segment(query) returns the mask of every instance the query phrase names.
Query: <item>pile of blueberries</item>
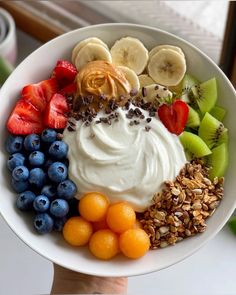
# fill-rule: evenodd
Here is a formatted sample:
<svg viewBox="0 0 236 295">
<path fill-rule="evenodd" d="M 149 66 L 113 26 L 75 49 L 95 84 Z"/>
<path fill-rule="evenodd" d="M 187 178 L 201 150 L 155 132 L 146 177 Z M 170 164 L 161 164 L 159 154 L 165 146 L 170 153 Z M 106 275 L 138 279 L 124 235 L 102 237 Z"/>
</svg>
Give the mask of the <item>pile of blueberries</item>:
<svg viewBox="0 0 236 295">
<path fill-rule="evenodd" d="M 61 231 L 68 217 L 77 214 L 78 216 L 78 211 L 75 213 L 77 206 L 77 201 L 74 197 L 77 191 L 77 187 L 68 177 L 68 162 L 67 158 L 68 146 L 65 142 L 61 140 L 61 134 L 52 129 L 45 129 L 41 135 L 33 134 L 27 135 L 26 137 L 9 135 L 6 141 L 6 149 L 10 156 L 7 162 L 8 169 L 11 171 L 12 178 L 11 183 L 14 190 L 19 194 L 16 200 L 16 207 L 22 211 L 35 211 L 34 226 L 38 233 L 43 234 L 51 232 L 52 230 Z"/>
</svg>

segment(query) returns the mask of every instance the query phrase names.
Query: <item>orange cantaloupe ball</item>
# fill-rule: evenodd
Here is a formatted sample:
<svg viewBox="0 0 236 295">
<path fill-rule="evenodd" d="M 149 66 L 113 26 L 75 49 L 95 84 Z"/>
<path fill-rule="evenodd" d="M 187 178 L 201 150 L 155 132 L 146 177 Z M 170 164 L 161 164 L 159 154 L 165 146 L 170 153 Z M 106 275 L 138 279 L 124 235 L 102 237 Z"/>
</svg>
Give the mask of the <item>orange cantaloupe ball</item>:
<svg viewBox="0 0 236 295">
<path fill-rule="evenodd" d="M 77 217 L 72 217 L 68 219 L 63 228 L 63 236 L 64 238 L 70 245 L 75 246 L 82 246 L 87 244 L 93 232 L 93 228 L 91 223 L 87 221 L 80 217 L 75 216 Z"/>
<path fill-rule="evenodd" d="M 92 254 L 99 259 L 106 260 L 108 260 L 112 258 L 119 253 L 119 240 L 117 235 L 109 229 L 103 229 L 95 232 L 92 236 L 89 243 L 89 248 Z"/>
<path fill-rule="evenodd" d="M 109 206 L 109 202 L 106 196 L 100 193 L 96 192 L 92 192 L 85 194 L 80 200 L 78 207 L 80 215 L 85 219 L 92 222 L 100 221 L 104 219 L 105 219 L 106 214 Z"/>
<path fill-rule="evenodd" d="M 108 225 L 111 230 L 117 233 L 121 233 L 131 228 L 133 228 L 136 220 L 136 216 L 135 212 L 131 206 L 128 203 L 124 202 L 119 202 L 121 203 L 116 203 L 112 205 L 108 208 L 106 221 Z"/>
<path fill-rule="evenodd" d="M 119 238 L 119 246 L 122 253 L 127 257 L 132 259 L 136 259 L 141 257 L 144 256 L 149 249 L 150 247 L 150 240 L 148 235 L 143 229 L 139 229 L 137 228 L 135 229 L 130 229 L 121 234 Z"/>
</svg>

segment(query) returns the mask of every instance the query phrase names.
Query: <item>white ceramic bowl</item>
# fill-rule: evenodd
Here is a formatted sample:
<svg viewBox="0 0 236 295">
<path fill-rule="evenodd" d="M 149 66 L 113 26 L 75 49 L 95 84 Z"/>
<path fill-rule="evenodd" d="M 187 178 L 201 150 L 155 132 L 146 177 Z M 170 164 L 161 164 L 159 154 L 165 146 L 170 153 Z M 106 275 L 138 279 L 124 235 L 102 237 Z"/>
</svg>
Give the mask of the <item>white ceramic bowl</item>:
<svg viewBox="0 0 236 295">
<path fill-rule="evenodd" d="M 138 25 L 126 24 L 103 24 L 84 28 L 70 32 L 55 39 L 42 46 L 25 59 L 14 71 L 1 89 L 0 98 L 0 132 L 1 136 L 0 149 L 0 211 L 6 221 L 13 231 L 31 248 L 48 259 L 60 265 L 73 270 L 93 275 L 108 276 L 128 276 L 144 274 L 165 268 L 182 260 L 193 253 L 216 235 L 226 222 L 235 208 L 235 201 L 236 183 L 235 179 L 236 171 L 236 126 L 235 122 L 236 96 L 235 90 L 221 70 L 205 55 L 199 50 L 185 41 L 165 32 L 152 28 Z M 71 51 L 74 45 L 79 41 L 96 35 L 110 45 L 123 36 L 132 36 L 138 38 L 150 49 L 158 44 L 172 44 L 181 47 L 186 55 L 187 63 L 187 71 L 203 81 L 213 77 L 217 77 L 219 94 L 219 104 L 225 107 L 228 111 L 225 124 L 229 129 L 230 139 L 229 150 L 230 158 L 225 185 L 225 197 L 216 212 L 207 222 L 208 226 L 206 232 L 185 240 L 172 247 L 168 247 L 161 250 L 151 251 L 140 260 L 130 260 L 121 256 L 106 262 L 97 260 L 90 255 L 87 248 L 78 248 L 68 246 L 60 234 L 52 234 L 41 236 L 34 233 L 32 223 L 32 216 L 20 213 L 14 206 L 16 195 L 11 189 L 9 179 L 9 173 L 6 168 L 7 155 L 4 150 L 4 140 L 6 136 L 5 123 L 15 102 L 19 95 L 21 89 L 25 84 L 37 82 L 48 77 L 58 59 L 70 59 Z"/>
</svg>

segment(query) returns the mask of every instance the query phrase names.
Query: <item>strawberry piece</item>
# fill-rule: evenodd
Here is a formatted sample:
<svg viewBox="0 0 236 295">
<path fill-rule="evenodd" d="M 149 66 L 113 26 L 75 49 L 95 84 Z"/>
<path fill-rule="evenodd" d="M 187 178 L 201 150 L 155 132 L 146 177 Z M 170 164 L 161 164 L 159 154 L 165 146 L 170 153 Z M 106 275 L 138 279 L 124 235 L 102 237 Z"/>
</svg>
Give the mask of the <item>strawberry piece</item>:
<svg viewBox="0 0 236 295">
<path fill-rule="evenodd" d="M 53 71 L 53 77 L 55 77 L 60 85 L 63 87 L 68 84 L 72 83 L 74 80 L 77 74 L 77 71 L 75 67 L 69 62 L 65 60 L 59 60 L 56 65 L 56 66 Z"/>
<path fill-rule="evenodd" d="M 22 89 L 21 96 L 24 100 L 30 103 L 34 106 L 40 111 L 44 111 L 47 104 L 50 100 L 51 96 L 57 92 L 58 88 L 57 82 L 55 78 L 50 78 L 52 79 L 45 80 L 39 83 L 35 84 L 31 84 L 26 86 Z"/>
<path fill-rule="evenodd" d="M 160 119 L 164 125 L 170 132 L 175 134 L 178 135 L 182 133 L 185 127 L 188 118 L 188 114 L 189 110 L 188 105 L 184 102 L 180 100 L 177 100 L 170 106 L 166 104 L 161 105 L 158 109 L 158 115 Z"/>
<path fill-rule="evenodd" d="M 56 79 L 55 78 L 51 78 L 47 80 L 45 80 L 39 83 L 42 88 L 43 92 L 47 102 L 49 102 L 53 95 L 58 92 L 58 84 Z"/>
<path fill-rule="evenodd" d="M 44 111 L 45 108 L 47 103 L 44 93 L 40 84 L 40 83 L 36 84 L 31 84 L 26 86 L 22 89 L 21 96 L 25 101 L 31 104 L 35 107 L 40 111 Z"/>
<path fill-rule="evenodd" d="M 76 93 L 77 87 L 76 83 L 72 83 L 68 85 L 63 88 L 59 91 L 60 94 L 66 96 L 72 95 Z"/>
<path fill-rule="evenodd" d="M 7 123 L 7 128 L 11 134 L 24 135 L 34 133 L 40 133 L 43 131 L 44 127 L 42 122 L 41 113 L 38 109 L 34 107 L 31 103 L 24 100 L 25 99 L 21 99 L 16 103 L 15 107 L 10 116 Z"/>
<path fill-rule="evenodd" d="M 44 118 L 44 122 L 47 127 L 58 129 L 62 129 L 66 127 L 67 123 L 67 118 L 66 114 L 69 112 L 69 108 L 66 99 L 63 95 L 59 94 L 54 94 L 51 99 L 51 100 L 47 106 L 45 112 Z"/>
</svg>

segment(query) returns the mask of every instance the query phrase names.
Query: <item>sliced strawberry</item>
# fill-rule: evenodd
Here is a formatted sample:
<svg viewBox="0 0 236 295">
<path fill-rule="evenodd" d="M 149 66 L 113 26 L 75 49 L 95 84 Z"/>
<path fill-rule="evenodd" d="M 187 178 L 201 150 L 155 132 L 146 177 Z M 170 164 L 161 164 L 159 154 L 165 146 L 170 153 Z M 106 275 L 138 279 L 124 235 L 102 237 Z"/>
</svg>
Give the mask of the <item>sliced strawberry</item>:
<svg viewBox="0 0 236 295">
<path fill-rule="evenodd" d="M 45 80 L 39 83 L 43 90 L 44 94 L 45 97 L 47 102 L 49 102 L 53 95 L 58 92 L 59 87 L 58 86 L 57 80 L 55 78 L 51 78 L 47 80 Z"/>
<path fill-rule="evenodd" d="M 43 131 L 44 127 L 42 122 L 41 113 L 38 109 L 34 107 L 31 103 L 24 100 L 25 99 L 21 99 L 16 103 L 15 107 L 10 116 L 7 123 L 7 128 L 11 134 L 24 135 L 32 133 L 40 133 Z"/>
<path fill-rule="evenodd" d="M 44 111 L 47 104 L 50 100 L 51 96 L 57 92 L 58 88 L 57 82 L 55 78 L 50 78 L 52 79 L 44 80 L 36 84 L 31 84 L 26 86 L 22 89 L 21 96 L 24 100 L 30 103 L 34 106 L 40 111 Z"/>
<path fill-rule="evenodd" d="M 67 113 L 69 112 L 69 108 L 66 99 L 63 95 L 59 94 L 54 94 L 51 99 L 51 100 L 47 106 L 45 112 L 44 118 L 44 122 L 47 127 L 58 129 L 62 129 L 66 127 L 67 123 Z"/>
<path fill-rule="evenodd" d="M 77 71 L 75 67 L 69 62 L 65 60 L 59 60 L 56 65 L 56 66 L 53 71 L 53 77 L 55 77 L 60 85 L 63 87 L 73 82 L 77 74 Z"/>
<path fill-rule="evenodd" d="M 188 118 L 188 114 L 189 110 L 188 105 L 184 102 L 180 100 L 176 100 L 172 105 L 162 104 L 158 109 L 158 115 L 160 119 L 164 125 L 170 132 L 175 134 L 178 135 L 182 133 L 185 127 Z"/>
<path fill-rule="evenodd" d="M 66 96 L 72 95 L 76 93 L 77 87 L 76 83 L 72 83 L 63 88 L 59 91 L 60 94 Z"/>
<path fill-rule="evenodd" d="M 40 111 L 44 111 L 45 108 L 47 103 L 43 90 L 40 84 L 40 83 L 36 84 L 32 84 L 25 86 L 22 90 L 21 95 L 24 100 L 28 102 L 34 106 Z"/>
</svg>

